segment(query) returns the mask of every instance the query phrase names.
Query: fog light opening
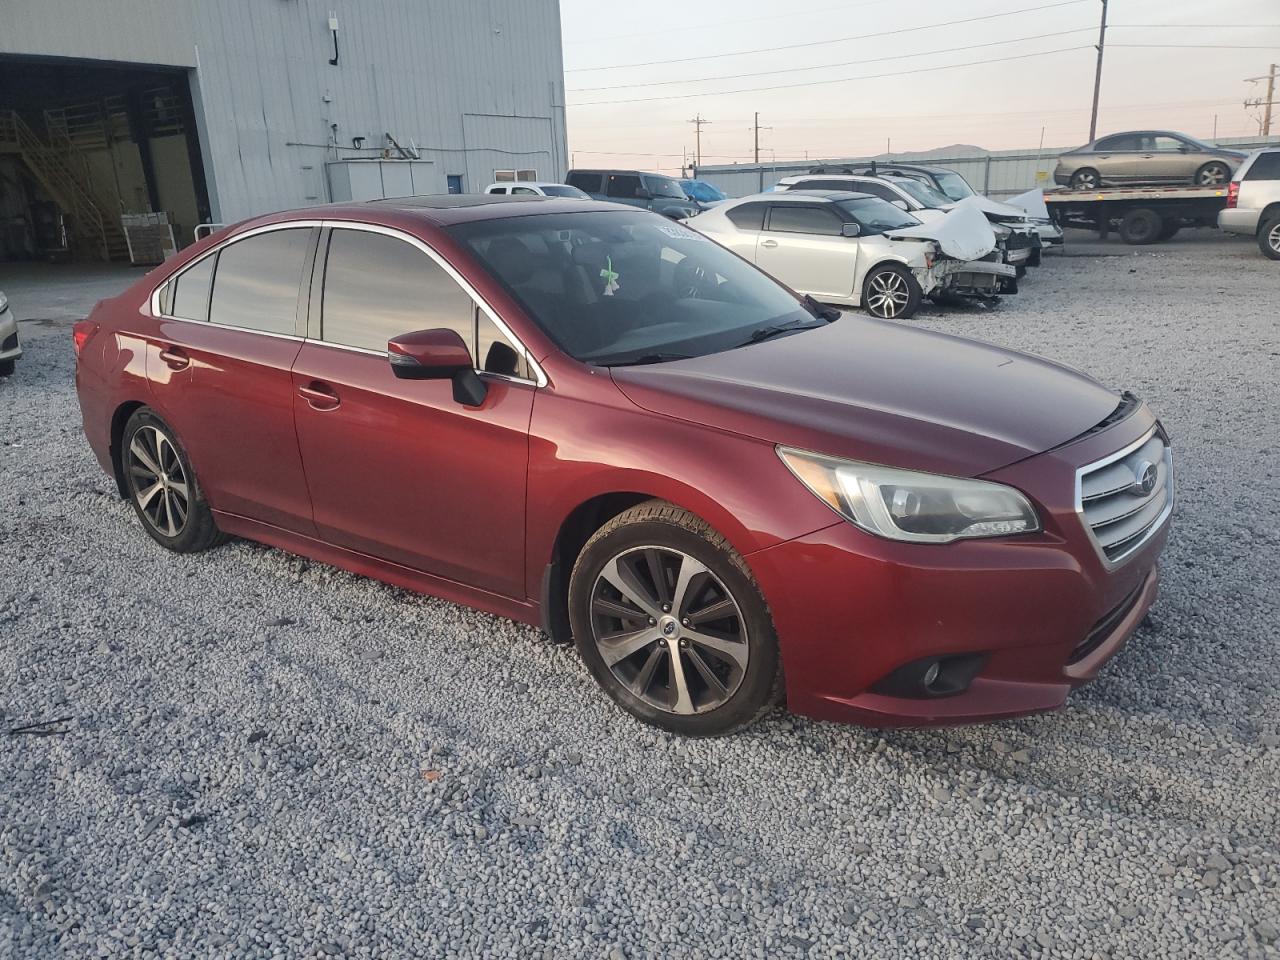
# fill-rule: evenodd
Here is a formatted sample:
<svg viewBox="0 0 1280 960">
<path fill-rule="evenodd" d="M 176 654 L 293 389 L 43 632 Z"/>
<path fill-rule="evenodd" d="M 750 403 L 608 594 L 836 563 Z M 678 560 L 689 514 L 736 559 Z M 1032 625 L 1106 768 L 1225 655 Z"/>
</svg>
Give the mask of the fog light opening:
<svg viewBox="0 0 1280 960">
<path fill-rule="evenodd" d="M 899 667 L 885 676 L 871 688 L 872 692 L 890 696 L 919 699 L 951 696 L 962 693 L 967 689 L 984 664 L 988 654 L 982 653 L 967 653 L 921 658 Z"/>
</svg>

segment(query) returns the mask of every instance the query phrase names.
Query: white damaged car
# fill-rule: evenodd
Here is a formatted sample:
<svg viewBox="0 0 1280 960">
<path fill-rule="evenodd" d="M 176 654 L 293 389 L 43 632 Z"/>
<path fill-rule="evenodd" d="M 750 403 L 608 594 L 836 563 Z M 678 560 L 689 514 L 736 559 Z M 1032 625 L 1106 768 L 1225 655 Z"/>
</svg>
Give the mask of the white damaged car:
<svg viewBox="0 0 1280 960">
<path fill-rule="evenodd" d="M 856 192 L 793 190 L 755 195 L 721 204 L 686 224 L 729 248 L 793 289 L 827 303 L 863 307 L 874 316 L 886 319 L 908 319 L 918 308 L 924 296 L 994 298 L 1017 273 L 1014 267 L 1001 263 L 994 232 L 984 213 L 970 202 L 961 202 L 945 215 L 927 223 L 878 197 Z"/>
</svg>

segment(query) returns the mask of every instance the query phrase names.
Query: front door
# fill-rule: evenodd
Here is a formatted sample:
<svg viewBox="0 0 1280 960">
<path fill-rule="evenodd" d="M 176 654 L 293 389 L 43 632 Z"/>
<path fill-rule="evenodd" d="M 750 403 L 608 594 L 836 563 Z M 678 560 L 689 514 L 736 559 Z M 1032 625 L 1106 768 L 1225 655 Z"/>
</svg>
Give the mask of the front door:
<svg viewBox="0 0 1280 960">
<path fill-rule="evenodd" d="M 757 243 L 756 262 L 759 267 L 793 289 L 817 297 L 848 298 L 852 296 L 858 247 L 856 239 L 841 236 L 842 222 L 826 205 L 810 205 L 799 203 L 773 203 L 770 207 L 767 221 Z"/>
<path fill-rule="evenodd" d="M 300 291 L 307 286 L 318 228 L 303 226 L 250 234 L 199 260 L 172 279 L 162 291 L 158 335 L 150 339 L 146 366 L 156 409 L 168 420 L 187 450 L 212 508 L 313 536 L 311 509 L 294 427 L 292 367 L 301 345 L 298 322 Z"/>
<path fill-rule="evenodd" d="M 339 546 L 510 597 L 524 596 L 525 491 L 528 461 L 528 430 L 535 390 L 523 361 L 493 344 L 503 336 L 450 274 L 416 242 L 379 232 L 334 227 L 325 243 L 323 284 L 312 297 L 311 339 L 303 346 L 293 368 L 294 404 L 298 437 L 320 537 Z M 443 327 L 456 329 L 490 371 L 481 374 L 489 390 L 480 407 L 466 406 L 455 400 L 449 380 L 403 380 L 396 378 L 385 356 L 387 340 L 407 332 Z"/>
</svg>

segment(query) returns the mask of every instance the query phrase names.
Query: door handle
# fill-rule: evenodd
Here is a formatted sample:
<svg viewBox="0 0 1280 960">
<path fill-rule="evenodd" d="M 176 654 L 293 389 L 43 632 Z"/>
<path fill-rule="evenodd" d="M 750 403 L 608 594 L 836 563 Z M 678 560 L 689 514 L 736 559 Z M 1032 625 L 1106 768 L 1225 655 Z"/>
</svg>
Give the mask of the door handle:
<svg viewBox="0 0 1280 960">
<path fill-rule="evenodd" d="M 761 246 L 767 248 L 775 248 L 778 246 L 778 242 L 774 240 L 770 239 L 766 239 L 761 242 Z"/>
<path fill-rule="evenodd" d="M 162 348 L 158 357 L 171 369 L 178 371 L 187 368 L 190 364 L 190 359 L 182 350 L 175 347 Z"/>
<path fill-rule="evenodd" d="M 340 404 L 340 400 L 336 393 L 327 385 L 317 381 L 313 381 L 308 384 L 298 388 L 299 395 L 304 398 L 312 409 L 319 411 L 326 411 L 336 409 Z"/>
</svg>

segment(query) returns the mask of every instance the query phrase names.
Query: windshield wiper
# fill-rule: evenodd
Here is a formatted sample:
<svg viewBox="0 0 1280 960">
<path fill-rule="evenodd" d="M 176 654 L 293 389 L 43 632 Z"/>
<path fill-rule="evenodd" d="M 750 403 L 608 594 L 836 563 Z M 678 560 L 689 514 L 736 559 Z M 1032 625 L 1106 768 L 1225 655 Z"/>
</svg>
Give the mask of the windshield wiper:
<svg viewBox="0 0 1280 960">
<path fill-rule="evenodd" d="M 746 346 L 764 341 L 780 335 L 805 329 L 815 329 L 819 324 L 814 323 L 814 318 L 801 317 L 793 320 L 769 326 L 762 327 L 754 330 L 746 340 L 736 345 L 738 347 Z M 830 322 L 824 318 L 824 322 Z"/>
<path fill-rule="evenodd" d="M 597 361 L 598 365 L 607 367 L 618 366 L 644 365 L 679 360 L 690 359 L 690 355 L 677 353 L 649 353 L 633 359 L 609 362 L 603 362 Z"/>
<path fill-rule="evenodd" d="M 823 304 L 810 295 L 804 295 L 803 301 L 807 308 L 816 316 L 829 322 L 833 322 L 841 317 L 841 310 L 834 307 Z"/>
</svg>

